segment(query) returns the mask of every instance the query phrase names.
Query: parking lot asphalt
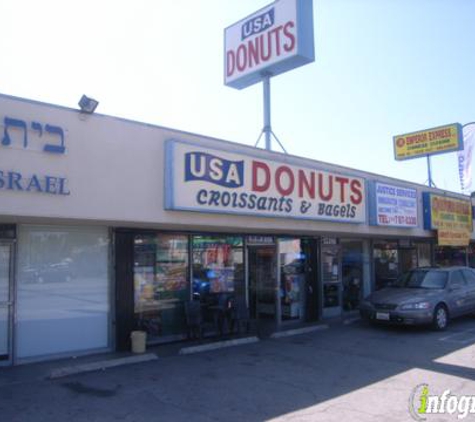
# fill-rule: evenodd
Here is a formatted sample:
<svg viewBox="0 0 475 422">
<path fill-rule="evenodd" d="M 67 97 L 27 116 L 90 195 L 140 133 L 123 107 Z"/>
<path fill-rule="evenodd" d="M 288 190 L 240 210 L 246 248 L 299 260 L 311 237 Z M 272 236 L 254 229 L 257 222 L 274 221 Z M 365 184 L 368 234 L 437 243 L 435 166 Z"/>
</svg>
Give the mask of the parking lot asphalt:
<svg viewBox="0 0 475 422">
<path fill-rule="evenodd" d="M 289 421 L 411 421 L 410 404 L 419 397 L 411 398 L 417 386 L 425 383 L 433 394 L 441 394 L 449 388 L 452 395 L 475 395 L 475 317 L 467 317 L 453 322 L 445 332 L 436 332 L 421 328 L 374 326 L 355 319 L 347 323 L 330 324 L 330 328 L 188 355 L 180 355 L 159 347 L 152 350 L 159 358 L 155 360 L 53 379 L 46 376 L 65 361 L 26 365 L 12 368 L 0 368 L 0 420 L 25 422 L 34 421 L 260 421 L 268 420 Z M 426 421 L 459 420 L 455 414 L 422 415 Z M 475 415 L 468 415 L 466 419 L 473 419 Z"/>
</svg>

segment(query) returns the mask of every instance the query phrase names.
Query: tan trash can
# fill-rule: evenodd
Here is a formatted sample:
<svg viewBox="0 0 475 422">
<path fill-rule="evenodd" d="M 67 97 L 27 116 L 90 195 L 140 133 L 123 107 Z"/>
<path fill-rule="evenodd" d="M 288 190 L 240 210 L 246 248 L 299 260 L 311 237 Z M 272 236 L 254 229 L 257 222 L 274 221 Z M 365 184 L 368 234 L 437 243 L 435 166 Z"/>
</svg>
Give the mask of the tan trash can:
<svg viewBox="0 0 475 422">
<path fill-rule="evenodd" d="M 132 331 L 131 334 L 132 352 L 135 353 L 145 353 L 146 347 L 146 332 L 144 331 Z"/>
</svg>

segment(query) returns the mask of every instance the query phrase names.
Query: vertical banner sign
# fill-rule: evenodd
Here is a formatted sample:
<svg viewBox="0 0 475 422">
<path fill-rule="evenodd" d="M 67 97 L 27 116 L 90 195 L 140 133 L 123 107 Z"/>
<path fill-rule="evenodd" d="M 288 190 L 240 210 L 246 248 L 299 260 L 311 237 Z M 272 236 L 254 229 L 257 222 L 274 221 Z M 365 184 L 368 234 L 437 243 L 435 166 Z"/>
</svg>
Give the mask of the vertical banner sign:
<svg viewBox="0 0 475 422">
<path fill-rule="evenodd" d="M 215 213 L 322 220 L 336 222 L 366 223 L 365 192 L 365 180 L 359 177 L 291 163 L 287 160 L 280 162 L 196 145 L 177 141 L 168 141 L 166 146 L 165 209 Z"/>
<path fill-rule="evenodd" d="M 278 0 L 244 19 L 225 29 L 224 76 L 225 85 L 236 88 L 241 89 L 261 81 L 264 75 L 274 76 L 314 61 L 313 9 L 311 0 Z"/>
<path fill-rule="evenodd" d="M 370 186 L 370 225 L 389 226 L 408 228 L 413 228 L 418 227 L 418 212 L 417 191 L 414 189 L 376 182 Z"/>
<path fill-rule="evenodd" d="M 470 200 L 459 199 L 438 195 L 428 192 L 423 192 L 424 212 L 424 228 L 427 230 L 438 230 L 438 244 L 444 246 L 468 246 L 472 231 L 472 209 Z"/>
<path fill-rule="evenodd" d="M 459 175 L 461 184 L 461 188 L 462 192 L 468 193 L 471 191 L 472 181 L 472 159 L 473 151 L 475 140 L 475 123 L 471 123 L 464 126 L 463 129 L 463 137 L 464 149 L 458 152 L 458 159 Z"/>
</svg>

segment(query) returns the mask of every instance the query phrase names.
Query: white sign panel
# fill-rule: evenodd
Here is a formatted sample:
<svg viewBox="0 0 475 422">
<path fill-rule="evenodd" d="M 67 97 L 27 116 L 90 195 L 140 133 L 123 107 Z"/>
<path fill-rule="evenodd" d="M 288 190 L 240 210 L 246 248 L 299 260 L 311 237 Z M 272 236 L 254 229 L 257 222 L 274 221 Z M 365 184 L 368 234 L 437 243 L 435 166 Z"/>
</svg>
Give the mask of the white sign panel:
<svg viewBox="0 0 475 422">
<path fill-rule="evenodd" d="M 311 0 L 279 0 L 225 29 L 224 75 L 225 85 L 240 89 L 261 81 L 263 74 L 276 75 L 314 61 L 313 9 Z"/>
<path fill-rule="evenodd" d="M 403 227 L 411 228 L 418 226 L 418 217 L 417 190 L 376 182 L 373 188 L 371 205 L 370 210 L 370 223 L 373 225 Z"/>
<path fill-rule="evenodd" d="M 202 147 L 193 144 L 176 141 L 167 141 L 165 163 L 166 170 L 165 185 L 166 198 L 165 209 L 262 216 L 267 217 L 281 217 L 344 222 L 364 223 L 366 219 L 365 200 L 365 180 L 359 177 L 325 171 L 315 168 L 299 166 L 285 162 L 266 160 L 256 157 Z"/>
</svg>

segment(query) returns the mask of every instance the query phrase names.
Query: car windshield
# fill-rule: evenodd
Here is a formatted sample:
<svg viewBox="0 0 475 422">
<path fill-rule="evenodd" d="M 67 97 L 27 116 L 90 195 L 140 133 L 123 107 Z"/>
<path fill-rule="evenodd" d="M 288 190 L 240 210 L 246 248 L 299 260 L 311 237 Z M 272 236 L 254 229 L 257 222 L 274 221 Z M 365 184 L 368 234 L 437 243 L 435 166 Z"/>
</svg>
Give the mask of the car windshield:
<svg viewBox="0 0 475 422">
<path fill-rule="evenodd" d="M 440 271 L 427 269 L 428 270 L 416 270 L 410 271 L 400 276 L 396 284 L 397 287 L 415 288 L 440 289 L 445 288 L 447 282 L 448 276 L 448 272 L 444 271 Z"/>
</svg>

